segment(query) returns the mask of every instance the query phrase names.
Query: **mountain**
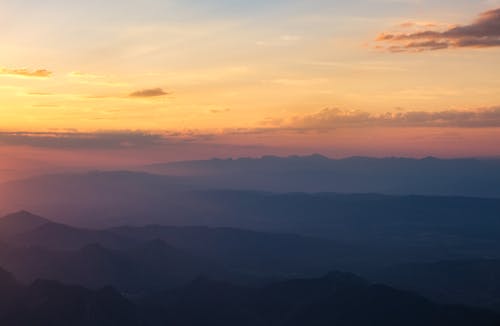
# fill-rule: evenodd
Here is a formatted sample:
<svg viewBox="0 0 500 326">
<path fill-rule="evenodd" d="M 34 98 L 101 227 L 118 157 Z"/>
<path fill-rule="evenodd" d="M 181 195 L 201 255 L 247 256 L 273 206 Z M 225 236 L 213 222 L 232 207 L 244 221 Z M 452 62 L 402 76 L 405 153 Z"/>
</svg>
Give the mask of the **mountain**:
<svg viewBox="0 0 500 326">
<path fill-rule="evenodd" d="M 93 290 L 56 281 L 38 280 L 27 286 L 19 284 L 6 272 L 0 269 L 0 321 L 1 325 L 24 326 L 61 326 L 65 325 L 88 326 L 156 326 L 167 325 L 190 326 L 204 325 L 285 326 L 311 325 L 316 326 L 398 325 L 421 326 L 461 325 L 490 326 L 499 325 L 500 315 L 490 311 L 461 306 L 439 305 L 410 292 L 400 291 L 387 286 L 370 283 L 352 274 L 333 272 L 321 278 L 309 279 L 293 279 L 257 287 L 238 286 L 205 278 L 199 278 L 184 287 L 133 298 L 126 298 L 110 287 Z"/>
<path fill-rule="evenodd" d="M 429 261 L 448 259 L 485 258 L 499 258 L 500 246 L 500 221 L 498 217 L 500 206 L 500 199 L 490 199 L 455 197 L 395 196 L 374 195 L 310 194 L 299 193 L 283 194 L 237 191 L 198 191 L 185 193 L 184 201 L 192 201 L 193 209 L 200 209 L 199 213 L 195 216 L 179 214 L 185 218 L 184 224 L 194 224 L 214 226 L 224 226 L 275 233 L 288 233 L 330 239 L 336 242 L 366 248 L 372 251 L 385 252 L 389 259 L 402 262 Z M 159 216 L 158 220 L 170 221 L 170 214 L 166 214 L 163 218 Z M 170 224 L 165 221 L 158 224 Z"/>
<path fill-rule="evenodd" d="M 30 213 L 26 211 L 18 211 L 20 212 L 13 213 L 0 218 L 0 237 L 11 237 L 21 233 L 27 232 L 37 228 L 45 224 L 50 223 L 50 221 L 44 218 Z"/>
<path fill-rule="evenodd" d="M 20 289 L 20 285 L 12 274 L 8 272 L 1 268 L 0 269 L 0 313 L 4 309 L 8 309 L 13 306 L 12 300 L 11 299 L 17 295 Z"/>
<path fill-rule="evenodd" d="M 138 171 L 114 171 L 48 175 L 0 184 L 0 207 L 1 211 L 24 209 L 53 217 L 59 222 L 85 226 L 131 224 L 133 216 L 139 224 L 166 224 L 179 224 L 216 225 L 219 210 L 226 208 L 220 203 L 201 199 L 192 193 L 216 190 L 234 190 L 239 197 L 245 192 L 302 193 L 316 194 L 321 193 L 358 194 L 374 193 L 397 196 L 428 196 L 500 198 L 500 159 L 439 159 L 430 157 L 422 159 L 396 158 L 375 158 L 355 157 L 336 160 L 317 155 L 307 156 L 276 157 L 268 156 L 257 159 L 245 158 L 238 159 L 177 162 L 140 167 L 150 173 Z M 217 226 L 237 226 L 223 224 Z"/>
<path fill-rule="evenodd" d="M 77 286 L 67 286 L 55 281 L 38 280 L 29 286 L 21 285 L 8 273 L 0 269 L 0 324 L 16 326 L 64 326 L 68 325 L 85 326 L 140 326 L 135 306 L 124 298 L 117 292 L 111 288 L 107 287 L 99 290 L 93 291 Z"/>
<path fill-rule="evenodd" d="M 500 209 L 500 199 L 492 198 L 409 196 L 392 196 L 371 194 L 297 193 L 280 194 L 251 191 L 211 190 L 161 190 L 169 187 L 148 187 L 141 183 L 131 183 L 123 187 L 116 176 L 111 177 L 113 185 L 103 188 L 99 185 L 108 181 L 95 181 L 95 188 L 87 184 L 87 189 L 80 192 L 80 197 L 87 198 L 86 191 L 92 191 L 90 196 L 99 201 L 74 200 L 72 193 L 78 192 L 80 182 L 88 182 L 85 175 L 66 176 L 63 189 L 51 188 L 51 183 L 34 187 L 44 188 L 27 207 L 52 218 L 58 223 L 95 228 L 102 228 L 120 225 L 141 226 L 151 224 L 183 226 L 195 226 L 226 227 L 276 233 L 289 233 L 329 239 L 342 243 L 382 250 L 400 262 L 408 262 L 479 258 L 500 258 L 500 221 L 497 216 Z M 38 180 L 24 181 L 23 187 L 30 188 Z M 93 242 L 101 243 L 97 233 Z M 53 224 L 39 229 L 54 229 Z M 100 173 L 104 179 L 109 180 L 105 173 Z M 121 241 L 119 237 L 115 237 L 115 244 Z M 34 234 L 26 239 L 38 238 Z M 50 236 L 40 236 L 42 241 Z M 113 193 L 107 193 L 108 189 L 113 189 Z M 161 184 L 162 176 L 156 181 Z M 45 198 L 46 193 L 50 193 L 49 198 Z"/>
<path fill-rule="evenodd" d="M 31 282 L 36 279 L 53 279 L 95 288 L 111 285 L 128 292 L 144 292 L 156 287 L 165 288 L 187 283 L 200 275 L 227 277 L 225 271 L 216 263 L 202 256 L 197 256 L 186 250 L 176 248 L 158 239 L 137 239 L 121 235 L 111 230 L 99 230 L 73 227 L 53 222 L 24 211 L 0 219 L 5 226 L 4 233 L 4 243 L 0 243 L 0 264 L 8 268 L 24 281 Z"/>
<path fill-rule="evenodd" d="M 370 255 L 364 249 L 334 241 L 318 238 L 287 234 L 260 232 L 230 228 L 190 227 L 178 227 L 154 225 L 140 227 L 120 227 L 109 229 L 114 233 L 138 241 L 150 241 L 156 239 L 160 239 L 174 246 L 218 262 L 230 270 L 240 273 L 266 277 L 272 275 L 278 276 L 291 275 L 308 275 L 321 274 L 334 268 L 353 268 L 368 264 Z"/>
<path fill-rule="evenodd" d="M 442 261 L 431 263 L 418 263 L 398 265 L 387 268 L 379 272 L 375 278 L 380 281 L 399 288 L 415 291 L 435 300 L 439 302 L 458 304 L 465 304 L 473 306 L 481 306 L 500 311 L 500 260 L 477 260 Z"/>
<path fill-rule="evenodd" d="M 297 279 L 274 283 L 258 288 L 250 288 L 238 287 L 230 284 L 200 279 L 183 288 L 153 295 L 143 300 L 141 305 L 155 325 L 249 325 L 281 325 L 285 326 L 312 325 L 318 326 L 329 325 L 347 326 L 368 325 L 428 325 L 496 325 L 499 321 L 499 316 L 491 312 L 459 306 L 438 305 L 413 293 L 401 291 L 382 285 L 372 284 L 351 274 L 336 272 L 321 278 L 313 279 Z"/>
<path fill-rule="evenodd" d="M 176 178 L 137 172 L 117 171 L 92 172 L 77 174 L 64 174 L 46 175 L 0 184 L 0 207 L 4 210 L 15 210 L 22 209 L 40 212 L 41 214 L 54 217 L 56 222 L 61 222 L 88 225 L 102 220 L 102 215 L 115 218 L 118 224 L 120 216 L 141 216 L 145 204 L 150 205 L 150 210 L 156 210 L 156 205 L 164 205 L 174 206 L 181 196 L 180 192 L 190 189 Z M 64 215 L 64 221 L 56 219 Z"/>
<path fill-rule="evenodd" d="M 265 156 L 261 158 L 219 159 L 200 161 L 190 161 L 151 165 L 142 168 L 149 172 L 181 176 L 185 177 L 195 184 L 211 188 L 223 188 L 239 190 L 254 190 L 280 192 L 328 192 L 351 193 L 377 193 L 399 195 L 417 194 L 422 195 L 430 195 L 500 197 L 500 160 L 460 159 L 441 159 L 429 157 L 423 159 L 354 157 L 343 159 L 332 159 L 316 154 L 309 156 L 295 156 L 285 157 Z"/>
<path fill-rule="evenodd" d="M 89 244 L 97 243 L 112 249 L 117 249 L 130 247 L 137 244 L 134 240 L 125 238 L 110 231 L 76 227 L 54 222 L 45 218 L 26 211 L 20 211 L 0 218 L 0 240 L 14 245 L 23 246 L 36 246 L 60 250 L 72 250 L 81 248 Z"/>
<path fill-rule="evenodd" d="M 72 284 L 76 284 L 96 289 L 104 286 L 111 285 L 125 292 L 138 294 L 156 289 L 170 288 L 187 283 L 201 275 L 205 275 L 215 278 L 229 278 L 224 269 L 217 264 L 202 257 L 198 257 L 182 250 L 170 246 L 158 240 L 147 242 L 126 250 L 117 250 L 109 249 L 97 244 L 91 244 L 77 250 L 53 250 L 40 247 L 0 247 L 0 264 L 12 271 L 23 281 L 28 282 L 38 279 L 53 279 Z"/>
<path fill-rule="evenodd" d="M 76 250 L 90 244 L 99 244 L 108 248 L 115 249 L 130 248 L 138 243 L 131 239 L 121 236 L 109 231 L 74 227 L 64 224 L 51 222 L 47 220 L 48 222 L 44 224 L 25 232 L 16 234 L 8 239 L 10 243 L 25 246 L 38 246 L 60 250 Z"/>
<path fill-rule="evenodd" d="M 8 242 L 0 246 L 0 263 L 7 267 L 23 279 L 29 281 L 38 278 L 56 279 L 95 288 L 109 284 L 128 291 L 141 291 L 154 281 L 166 287 L 187 282 L 200 275 L 215 275 L 216 270 L 219 278 L 251 282 L 274 277 L 306 276 L 317 275 L 331 269 L 361 270 L 379 261 L 380 257 L 364 249 L 330 240 L 289 234 L 270 233 L 228 228 L 192 227 L 180 227 L 153 225 L 141 227 L 118 227 L 100 230 L 73 227 L 44 220 L 48 222 L 30 231 L 5 238 Z"/>
</svg>

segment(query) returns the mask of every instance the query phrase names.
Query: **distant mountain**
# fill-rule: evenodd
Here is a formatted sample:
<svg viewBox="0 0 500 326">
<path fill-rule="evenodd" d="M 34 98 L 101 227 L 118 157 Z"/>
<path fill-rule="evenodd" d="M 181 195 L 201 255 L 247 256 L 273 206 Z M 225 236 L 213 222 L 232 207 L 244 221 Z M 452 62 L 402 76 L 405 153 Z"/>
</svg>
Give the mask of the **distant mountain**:
<svg viewBox="0 0 500 326">
<path fill-rule="evenodd" d="M 76 250 L 90 244 L 98 244 L 111 249 L 120 249 L 129 248 L 137 244 L 137 242 L 109 231 L 105 230 L 98 230 L 74 227 L 63 224 L 51 222 L 46 223 L 28 231 L 11 236 L 7 238 L 10 243 L 26 246 L 37 246 L 60 250 Z"/>
<path fill-rule="evenodd" d="M 30 213 L 26 211 L 18 211 L 20 212 L 13 213 L 0 218 L 0 237 L 12 237 L 22 233 L 28 232 L 37 228 L 45 224 L 50 223 L 50 221 L 44 218 Z"/>
<path fill-rule="evenodd" d="M 430 195 L 493 197 L 500 197 L 500 160 L 458 159 L 439 159 L 431 157 L 422 159 L 353 157 L 344 159 L 331 159 L 317 154 L 309 156 L 295 156 L 285 157 L 265 156 L 261 158 L 217 159 L 202 161 L 190 161 L 151 165 L 144 167 L 145 171 L 171 175 L 184 176 L 194 184 L 211 188 L 223 188 L 241 190 L 254 190 L 280 192 L 327 192 L 350 193 L 377 193 L 399 195 L 413 194 Z"/>
<path fill-rule="evenodd" d="M 202 325 L 257 325 L 261 326 L 272 325 L 295 326 L 303 325 L 324 326 L 329 325 L 346 326 L 369 325 L 424 325 L 428 326 L 439 325 L 496 325 L 499 320 L 498 315 L 485 311 L 458 306 L 450 306 L 438 305 L 412 293 L 400 291 L 386 286 L 371 284 L 351 274 L 335 272 L 319 279 L 298 279 L 271 284 L 260 288 L 243 288 L 224 283 L 218 283 L 201 279 L 181 289 L 160 293 L 149 297 L 142 302 L 142 306 L 151 320 L 155 320 L 157 325 L 187 325 L 191 326 Z"/>
<path fill-rule="evenodd" d="M 500 311 L 500 260 L 479 260 L 442 261 L 433 263 L 419 263 L 399 265 L 390 267 L 379 272 L 375 279 L 399 288 L 415 291 L 435 300 L 444 303 L 465 304 L 473 306 L 481 306 Z"/>
<path fill-rule="evenodd" d="M 123 181 L 121 173 L 109 175 L 103 172 L 89 178 L 87 174 L 55 177 L 55 181 L 48 177 L 17 182 L 9 193 L 12 205 L 27 205 L 18 207 L 38 212 L 52 218 L 59 223 L 100 228 L 121 225 L 141 226 L 150 224 L 188 226 L 228 227 L 278 233 L 290 233 L 330 239 L 344 243 L 384 249 L 391 255 L 410 261 L 481 258 L 500 258 L 500 199 L 494 198 L 408 196 L 394 196 L 370 194 L 300 193 L 274 193 L 250 191 L 210 190 L 196 190 L 172 184 L 168 177 L 126 173 Z M 53 225 L 39 228 L 49 234 L 48 230 L 55 229 Z M 28 193 L 30 197 L 22 201 L 14 200 Z M 97 233 L 93 242 L 101 242 Z M 28 238 L 37 239 L 34 234 Z M 115 237 L 115 243 L 122 241 Z M 49 238 L 44 235 L 41 240 Z"/>
<path fill-rule="evenodd" d="M 112 224 L 123 224 L 122 217 L 133 216 L 140 217 L 153 211 L 157 212 L 167 206 L 171 209 L 176 207 L 180 202 L 182 209 L 190 208 L 190 205 L 182 205 L 183 193 L 191 188 L 179 180 L 179 178 L 135 172 L 117 171 L 109 172 L 93 172 L 78 174 L 67 174 L 47 175 L 0 184 L 0 206 L 4 210 L 16 210 L 23 209 L 37 212 L 55 218 L 54 221 L 58 222 L 88 225 L 102 223 L 104 218 L 113 218 Z"/>
<path fill-rule="evenodd" d="M 25 282 L 31 282 L 36 279 L 53 279 L 73 284 L 77 284 L 96 289 L 107 285 L 111 285 L 123 291 L 130 293 L 140 293 L 158 289 L 172 288 L 189 282 L 199 276 L 204 275 L 214 278 L 229 278 L 223 269 L 215 263 L 201 257 L 197 257 L 187 252 L 170 246 L 160 241 L 151 241 L 126 250 L 112 250 L 97 244 L 91 244 L 77 250 L 52 250 L 41 247 L 0 247 L 0 264 L 12 271 Z"/>
<path fill-rule="evenodd" d="M 171 163 L 151 166 L 143 168 L 163 175 L 139 172 L 115 171 L 72 174 L 48 175 L 0 184 L 0 207 L 2 211 L 24 209 L 52 216 L 59 222 L 83 225 L 120 225 L 132 223 L 131 216 L 143 224 L 155 223 L 182 224 L 213 225 L 219 211 L 226 207 L 220 203 L 213 203 L 190 195 L 197 191 L 228 190 L 259 191 L 285 193 L 297 192 L 304 193 L 373 193 L 393 195 L 458 196 L 500 198 L 500 160 L 458 159 L 443 160 L 434 158 L 418 159 L 392 158 L 381 159 L 357 157 L 339 160 L 333 160 L 317 155 L 306 157 L 264 157 L 260 159 L 216 160 Z M 164 175 L 175 172 L 176 176 Z M 236 226 L 225 224 L 217 226 Z M 240 197 L 243 192 L 236 192 Z"/>
<path fill-rule="evenodd" d="M 114 233 L 138 241 L 150 241 L 156 239 L 160 239 L 178 248 L 182 248 L 199 256 L 206 257 L 223 265 L 230 270 L 236 271 L 242 274 L 249 274 L 257 276 L 266 276 L 273 275 L 282 277 L 286 275 L 318 275 L 335 268 L 345 268 L 350 269 L 371 264 L 370 255 L 362 248 L 324 239 L 287 234 L 260 232 L 229 228 L 191 227 L 174 227 L 154 225 L 142 227 L 120 227 L 109 229 Z"/>
<path fill-rule="evenodd" d="M 149 226 L 141 227 L 119 227 L 102 230 L 79 228 L 51 222 L 45 219 L 45 224 L 27 232 L 3 238 L 8 243 L 0 246 L 0 262 L 25 280 L 39 278 L 56 279 L 92 287 L 114 284 L 117 288 L 137 291 L 155 282 L 167 286 L 188 282 L 199 275 L 215 275 L 219 278 L 245 281 L 254 281 L 276 277 L 318 275 L 328 270 L 342 268 L 356 271 L 379 261 L 381 255 L 372 255 L 361 248 L 334 241 L 288 234 L 258 232 L 231 228 Z"/>
</svg>

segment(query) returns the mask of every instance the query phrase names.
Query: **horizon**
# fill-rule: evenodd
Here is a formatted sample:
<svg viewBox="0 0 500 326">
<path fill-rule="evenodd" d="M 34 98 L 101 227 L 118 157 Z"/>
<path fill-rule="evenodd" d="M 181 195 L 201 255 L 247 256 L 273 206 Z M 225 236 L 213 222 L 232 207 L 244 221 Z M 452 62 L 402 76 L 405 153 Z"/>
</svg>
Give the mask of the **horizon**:
<svg viewBox="0 0 500 326">
<path fill-rule="evenodd" d="M 500 68 L 498 61 L 500 46 L 500 2 L 493 0 L 400 1 L 364 0 L 358 3 L 290 0 L 274 2 L 210 1 L 204 3 L 150 0 L 141 5 L 135 0 L 81 3 L 50 0 L 43 3 L 27 0 L 20 2 L 5 2 L 0 7 L 5 26 L 4 41 L 0 47 L 0 152 L 5 162 L 0 169 L 6 171 L 12 166 L 45 165 L 57 166 L 76 165 L 120 166 L 150 162 L 267 155 L 287 156 L 318 152 L 330 157 L 368 156 L 437 157 L 500 157 L 498 142 L 500 135 Z"/>
<path fill-rule="evenodd" d="M 19 160 L 12 166 L 7 165 L 9 162 L 4 160 L 0 165 L 0 184 L 8 182 L 46 175 L 97 172 L 106 172 L 121 171 L 140 172 L 145 168 L 160 165 L 191 162 L 220 161 L 234 161 L 251 160 L 256 161 L 268 158 L 289 159 L 296 158 L 303 159 L 315 157 L 321 157 L 333 161 L 340 161 L 354 159 L 393 160 L 412 160 L 419 161 L 433 159 L 444 161 L 470 160 L 487 161 L 495 161 L 500 160 L 500 156 L 487 156 L 469 157 L 465 156 L 449 157 L 442 157 L 430 155 L 426 156 L 372 156 L 358 155 L 334 157 L 315 152 L 310 153 L 282 155 L 267 154 L 263 155 L 247 156 L 211 156 L 195 158 L 150 161 L 146 159 L 145 161 L 141 160 L 139 164 L 131 164 L 128 162 L 117 164 L 112 164 L 106 163 L 101 165 L 87 162 L 75 164 L 71 162 L 59 161 L 52 165 L 47 161 L 42 160 L 23 166 L 18 166 Z M 42 167 L 38 166 L 39 163 L 46 164 Z"/>
</svg>

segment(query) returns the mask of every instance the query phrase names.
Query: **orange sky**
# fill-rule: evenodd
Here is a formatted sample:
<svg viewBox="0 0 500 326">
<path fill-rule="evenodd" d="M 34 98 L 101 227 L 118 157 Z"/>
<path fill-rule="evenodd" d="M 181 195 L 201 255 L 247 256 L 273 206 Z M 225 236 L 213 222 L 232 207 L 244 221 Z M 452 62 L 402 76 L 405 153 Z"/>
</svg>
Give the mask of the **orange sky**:
<svg viewBox="0 0 500 326">
<path fill-rule="evenodd" d="M 204 157 L 320 152 L 332 156 L 367 155 L 436 156 L 500 156 L 495 142 L 500 126 L 500 11 L 499 1 L 409 1 L 366 0 L 357 2 L 291 1 L 208 1 L 203 4 L 192 1 L 136 1 L 82 2 L 25 0 L 0 4 L 2 39 L 0 46 L 0 149 L 12 162 L 48 152 L 71 153 L 90 151 L 108 153 L 106 162 L 113 162 L 113 149 L 126 151 L 132 164 L 137 150 L 146 151 L 148 161 Z M 164 153 L 166 143 L 178 153 Z M 0 166 L 5 176 L 10 168 Z"/>
</svg>

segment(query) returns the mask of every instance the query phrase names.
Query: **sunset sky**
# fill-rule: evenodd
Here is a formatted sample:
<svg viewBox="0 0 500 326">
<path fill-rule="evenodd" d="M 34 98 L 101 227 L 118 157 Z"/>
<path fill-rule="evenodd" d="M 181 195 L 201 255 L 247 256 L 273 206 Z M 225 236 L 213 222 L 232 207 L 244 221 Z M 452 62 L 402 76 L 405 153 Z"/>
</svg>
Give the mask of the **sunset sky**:
<svg viewBox="0 0 500 326">
<path fill-rule="evenodd" d="M 318 152 L 335 157 L 355 155 L 388 156 L 500 156 L 500 0 L 362 0 L 358 1 L 290 0 L 263 1 L 223 0 L 214 1 L 170 0 L 73 1 L 53 0 L 0 0 L 0 153 L 4 158 L 0 169 L 6 176 L 13 166 L 44 161 L 87 162 L 91 155 L 93 162 L 131 164 L 182 159 L 273 154 L 282 155 Z"/>
</svg>

